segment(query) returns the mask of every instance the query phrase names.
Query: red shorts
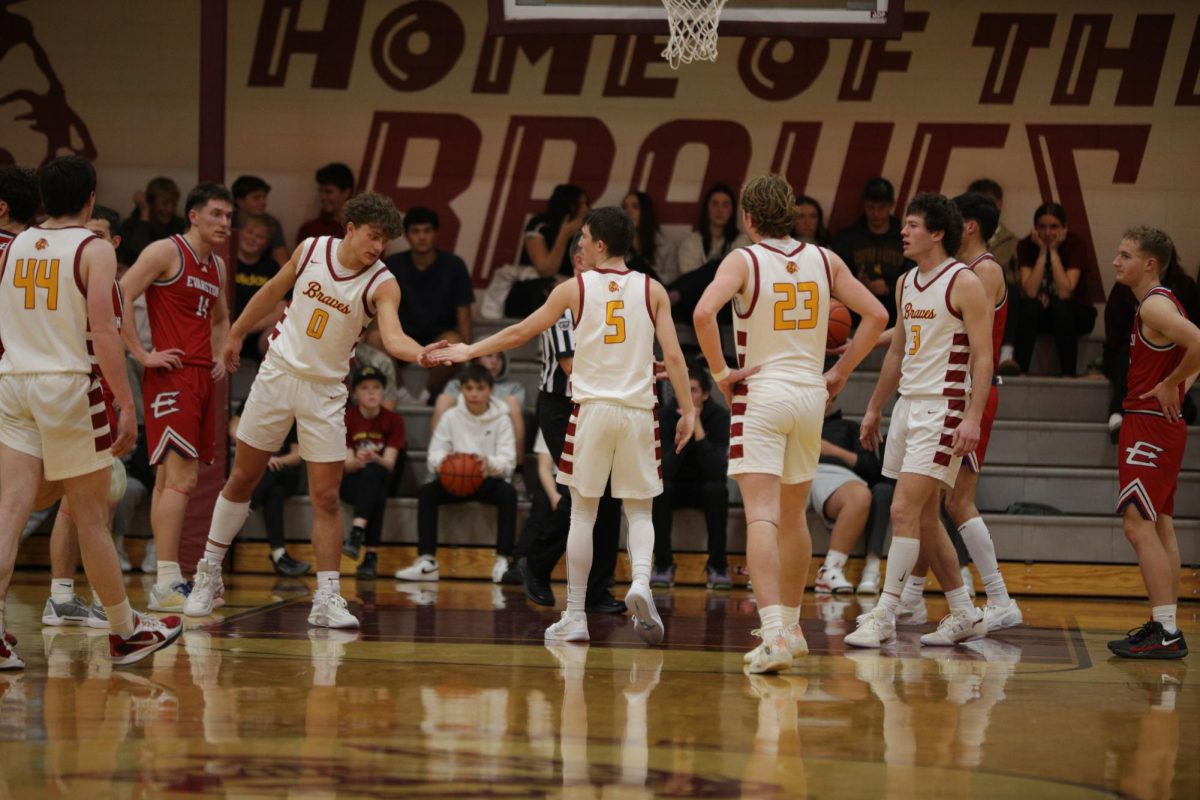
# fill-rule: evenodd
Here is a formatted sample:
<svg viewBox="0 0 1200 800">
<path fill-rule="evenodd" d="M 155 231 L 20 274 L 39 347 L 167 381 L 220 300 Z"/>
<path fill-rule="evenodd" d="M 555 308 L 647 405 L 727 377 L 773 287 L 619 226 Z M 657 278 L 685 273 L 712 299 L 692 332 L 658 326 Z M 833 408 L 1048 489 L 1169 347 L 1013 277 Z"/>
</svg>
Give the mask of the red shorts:
<svg viewBox="0 0 1200 800">
<path fill-rule="evenodd" d="M 1119 492 L 1116 511 L 1122 515 L 1126 506 L 1134 504 L 1145 520 L 1156 521 L 1159 514 L 1173 516 L 1175 495 L 1187 439 L 1187 425 L 1182 421 L 1171 423 L 1159 414 L 1126 411 L 1121 427 L 1118 446 Z"/>
<path fill-rule="evenodd" d="M 210 369 L 206 367 L 185 366 L 174 370 L 155 369 L 146 371 L 143 380 L 144 417 L 151 465 L 157 465 L 163 461 L 168 451 L 173 450 L 185 459 L 198 459 L 205 463 L 212 463 L 215 455 L 214 432 L 213 383 Z"/>
<path fill-rule="evenodd" d="M 997 385 L 991 385 L 989 395 L 981 421 L 980 430 L 980 438 L 975 450 L 964 459 L 964 465 L 973 472 L 979 473 L 984 463 L 992 429 L 996 418 L 998 407 L 998 389 Z"/>
</svg>

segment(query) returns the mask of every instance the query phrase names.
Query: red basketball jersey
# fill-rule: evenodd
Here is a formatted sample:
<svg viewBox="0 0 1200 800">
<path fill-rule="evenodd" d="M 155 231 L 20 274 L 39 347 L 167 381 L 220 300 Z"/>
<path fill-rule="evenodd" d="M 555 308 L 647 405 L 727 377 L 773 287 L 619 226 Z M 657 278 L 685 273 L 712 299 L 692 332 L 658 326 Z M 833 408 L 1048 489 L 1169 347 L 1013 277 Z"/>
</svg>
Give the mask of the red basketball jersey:
<svg viewBox="0 0 1200 800">
<path fill-rule="evenodd" d="M 1149 392 L 1178 366 L 1184 355 L 1184 351 L 1173 343 L 1161 346 L 1150 343 L 1142 336 L 1142 323 L 1139 306 L 1134 318 L 1131 335 L 1130 358 L 1127 386 L 1127 395 L 1122 406 L 1124 410 L 1161 415 L 1161 406 L 1154 398 L 1140 399 L 1140 396 Z M 1168 288 L 1160 285 L 1150 290 L 1142 302 L 1154 295 L 1163 295 L 1172 301 L 1180 315 L 1186 317 L 1186 312 L 1180 302 Z M 1183 401 L 1183 384 L 1179 388 L 1179 401 Z"/>
<path fill-rule="evenodd" d="M 1000 302 L 995 306 L 993 322 L 992 337 L 993 371 L 998 368 L 1000 360 L 1000 353 L 1003 342 L 1008 309 L 1008 295 L 1007 284 L 1005 284 L 1005 293 Z M 973 271 L 982 261 L 989 260 L 995 263 L 1000 267 L 1003 275 L 1003 268 L 990 252 L 985 252 L 968 265 Z"/>
<path fill-rule="evenodd" d="M 181 349 L 183 365 L 209 368 L 213 365 L 211 311 L 213 304 L 219 302 L 223 279 L 220 260 L 214 255 L 202 262 L 182 234 L 169 237 L 179 251 L 182 268 L 169 279 L 154 282 L 146 291 L 148 316 L 155 350 Z"/>
</svg>

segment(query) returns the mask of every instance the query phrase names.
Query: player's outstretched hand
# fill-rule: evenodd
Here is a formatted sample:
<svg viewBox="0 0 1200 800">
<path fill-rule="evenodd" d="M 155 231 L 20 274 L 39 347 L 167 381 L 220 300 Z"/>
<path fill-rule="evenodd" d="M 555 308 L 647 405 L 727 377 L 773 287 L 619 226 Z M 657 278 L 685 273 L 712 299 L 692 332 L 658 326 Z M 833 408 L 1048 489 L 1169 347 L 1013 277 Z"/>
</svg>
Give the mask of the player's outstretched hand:
<svg viewBox="0 0 1200 800">
<path fill-rule="evenodd" d="M 235 373 L 238 369 L 240 364 L 240 353 L 242 345 L 242 339 L 231 336 L 227 340 L 224 351 L 220 360 L 224 366 L 227 374 Z"/>
<path fill-rule="evenodd" d="M 1174 422 L 1181 419 L 1181 404 L 1179 400 L 1179 385 L 1169 385 L 1164 382 L 1158 382 L 1151 391 L 1141 395 L 1138 399 L 1153 399 L 1158 402 L 1167 421 Z"/>
<path fill-rule="evenodd" d="M 211 371 L 211 375 L 214 382 L 218 382 L 227 376 L 227 371 L 224 364 L 221 360 L 215 360 Z"/>
<path fill-rule="evenodd" d="M 876 451 L 882 442 L 882 438 L 880 434 L 880 425 L 881 421 L 879 412 L 868 408 L 863 417 L 860 426 L 860 440 L 864 448 L 870 451 Z"/>
<path fill-rule="evenodd" d="M 965 418 L 955 430 L 952 438 L 953 456 L 965 456 L 971 453 L 976 449 L 981 435 L 979 423 Z"/>
<path fill-rule="evenodd" d="M 431 343 L 423 347 L 418 356 L 417 362 L 420 367 L 429 368 L 448 362 L 443 362 L 432 357 L 432 355 L 448 347 L 449 343 L 447 340 L 441 340 Z"/>
<path fill-rule="evenodd" d="M 142 360 L 143 366 L 148 369 L 164 369 L 171 370 L 182 366 L 182 360 L 183 350 L 178 348 L 171 348 L 161 351 L 156 350 L 148 352 Z"/>
<path fill-rule="evenodd" d="M 132 404 L 127 408 L 121 409 L 118 415 L 118 424 L 111 450 L 114 457 L 120 458 L 132 451 L 136 445 L 138 432 L 136 416 Z"/>
<path fill-rule="evenodd" d="M 735 387 L 747 378 L 757 373 L 762 368 L 759 366 L 746 369 L 739 369 L 731 370 L 724 380 L 718 382 L 718 386 L 728 406 L 732 408 Z"/>
<path fill-rule="evenodd" d="M 681 415 L 676 427 L 675 444 L 675 451 L 678 455 L 692 437 L 694 430 L 696 416 L 697 412 L 695 410 L 690 414 Z"/>
<path fill-rule="evenodd" d="M 452 344 L 443 343 L 442 347 L 422 354 L 422 364 L 430 367 L 442 365 L 448 365 L 458 363 L 466 363 L 469 359 L 467 345 L 462 343 Z"/>
</svg>

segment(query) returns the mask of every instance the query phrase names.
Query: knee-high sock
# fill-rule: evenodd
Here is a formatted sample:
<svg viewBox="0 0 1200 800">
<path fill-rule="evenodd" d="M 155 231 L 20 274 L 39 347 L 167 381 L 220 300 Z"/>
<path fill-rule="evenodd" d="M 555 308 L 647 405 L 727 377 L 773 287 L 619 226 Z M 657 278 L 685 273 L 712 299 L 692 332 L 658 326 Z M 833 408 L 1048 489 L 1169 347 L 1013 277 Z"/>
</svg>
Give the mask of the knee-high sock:
<svg viewBox="0 0 1200 800">
<path fill-rule="evenodd" d="M 652 501 L 648 499 L 623 499 L 624 512 L 628 525 L 628 547 L 632 570 L 632 578 L 634 582 L 642 581 L 648 583 L 650 575 L 655 533 L 652 520 Z"/>
<path fill-rule="evenodd" d="M 1003 578 L 999 570 L 994 544 L 986 524 L 981 517 L 977 516 L 963 523 L 958 530 L 969 553 L 978 568 L 984 582 L 989 602 L 999 605 L 1008 605 L 1009 598 Z"/>
<path fill-rule="evenodd" d="M 214 566 L 220 566 L 228 548 L 244 524 L 250 509 L 250 502 L 234 503 L 219 494 L 214 508 L 203 560 Z"/>
<path fill-rule="evenodd" d="M 593 532 L 598 512 L 599 498 L 583 497 L 573 486 L 570 493 L 572 502 L 566 552 L 568 565 L 568 596 L 567 611 L 583 613 L 585 609 L 587 582 L 593 559 Z"/>
<path fill-rule="evenodd" d="M 894 614 L 906 580 L 911 573 L 920 553 L 920 539 L 894 536 L 888 554 L 883 593 L 879 604 Z"/>
</svg>

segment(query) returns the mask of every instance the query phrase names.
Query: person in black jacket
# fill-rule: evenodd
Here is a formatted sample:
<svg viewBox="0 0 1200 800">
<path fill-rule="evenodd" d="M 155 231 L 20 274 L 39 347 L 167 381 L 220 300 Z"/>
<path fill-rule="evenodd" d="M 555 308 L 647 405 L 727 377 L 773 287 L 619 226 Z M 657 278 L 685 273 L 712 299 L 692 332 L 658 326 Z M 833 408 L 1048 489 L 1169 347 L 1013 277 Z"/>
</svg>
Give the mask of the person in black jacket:
<svg viewBox="0 0 1200 800">
<path fill-rule="evenodd" d="M 707 370 L 694 364 L 688 367 L 693 404 L 700 410 L 693 437 L 677 455 L 671 447 L 663 447 L 662 460 L 663 493 L 654 499 L 652 512 L 655 532 L 655 564 L 651 579 L 651 586 L 671 586 L 675 575 L 671 538 L 674 509 L 684 507 L 704 509 L 708 541 L 707 587 L 711 589 L 732 589 L 726 557 L 726 546 L 729 499 L 727 480 L 730 410 L 711 397 L 711 381 Z M 662 409 L 660 419 L 662 441 L 672 443 L 679 418 L 678 404 L 673 402 Z"/>
</svg>

